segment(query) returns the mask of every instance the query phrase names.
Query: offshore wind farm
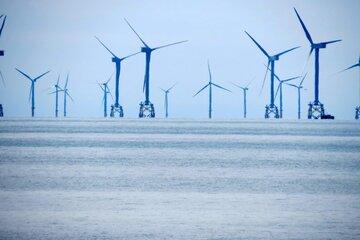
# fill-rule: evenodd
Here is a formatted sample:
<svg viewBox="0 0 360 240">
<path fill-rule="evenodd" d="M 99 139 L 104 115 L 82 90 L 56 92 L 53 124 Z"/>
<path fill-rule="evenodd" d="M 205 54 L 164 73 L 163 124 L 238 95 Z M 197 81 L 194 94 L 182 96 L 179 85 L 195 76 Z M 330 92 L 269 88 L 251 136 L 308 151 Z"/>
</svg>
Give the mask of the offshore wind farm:
<svg viewBox="0 0 360 240">
<path fill-rule="evenodd" d="M 182 0 L 168 1 L 157 0 L 145 1 L 37 1 L 3 0 L 0 6 L 0 239 L 302 239 L 356 239 L 360 234 L 360 161 L 360 30 L 360 2 L 355 0 L 233 1 Z"/>
</svg>

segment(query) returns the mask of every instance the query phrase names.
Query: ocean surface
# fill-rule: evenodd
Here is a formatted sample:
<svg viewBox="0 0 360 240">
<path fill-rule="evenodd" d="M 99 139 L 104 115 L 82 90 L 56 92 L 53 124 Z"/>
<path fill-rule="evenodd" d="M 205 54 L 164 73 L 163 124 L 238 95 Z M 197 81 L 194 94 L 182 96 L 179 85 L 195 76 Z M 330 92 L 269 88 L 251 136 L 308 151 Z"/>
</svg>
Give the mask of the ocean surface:
<svg viewBox="0 0 360 240">
<path fill-rule="evenodd" d="M 0 239 L 185 239 L 360 239 L 360 122 L 346 121 L 228 120 L 193 120 L 85 119 L 18 119 L 0 119 Z"/>
</svg>

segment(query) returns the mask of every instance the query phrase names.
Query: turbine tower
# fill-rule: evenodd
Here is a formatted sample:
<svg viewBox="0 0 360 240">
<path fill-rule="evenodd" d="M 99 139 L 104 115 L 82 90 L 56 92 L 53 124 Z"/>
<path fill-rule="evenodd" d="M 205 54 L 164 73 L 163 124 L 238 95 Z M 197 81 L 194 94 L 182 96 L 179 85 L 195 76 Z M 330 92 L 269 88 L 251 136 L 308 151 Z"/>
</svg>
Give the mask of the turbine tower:
<svg viewBox="0 0 360 240">
<path fill-rule="evenodd" d="M 300 78 L 301 76 L 294 77 L 282 80 L 275 74 L 274 75 L 279 82 L 278 87 L 275 94 L 275 100 L 276 98 L 278 93 L 280 93 L 280 98 L 279 102 L 280 108 L 280 116 L 278 117 L 282 118 L 283 116 L 283 95 L 282 86 L 283 84 L 288 82 L 292 80 Z"/>
<path fill-rule="evenodd" d="M 270 118 L 272 114 L 274 118 L 279 118 L 279 114 L 278 109 L 274 102 L 274 79 L 275 65 L 275 61 L 279 60 L 279 57 L 284 54 L 296 49 L 300 47 L 295 47 L 282 52 L 271 56 L 264 49 L 250 34 L 245 31 L 245 32 L 257 46 L 263 53 L 268 59 L 268 61 L 267 68 L 271 67 L 271 71 L 270 92 L 270 103 L 265 108 L 265 118 Z M 261 90 L 262 91 L 267 74 L 268 70 L 266 68 L 266 71 Z"/>
<path fill-rule="evenodd" d="M 325 116 L 325 112 L 324 105 L 319 100 L 319 50 L 322 49 L 326 48 L 327 45 L 333 43 L 341 41 L 342 40 L 336 40 L 317 43 L 314 43 L 311 37 L 311 36 L 296 9 L 294 8 L 295 12 L 300 23 L 305 33 L 306 37 L 310 43 L 311 47 L 308 59 L 309 58 L 314 50 L 315 50 L 315 92 L 314 101 L 309 103 L 308 115 L 308 119 L 317 119 L 321 118 Z"/>
<path fill-rule="evenodd" d="M 164 104 L 165 112 L 165 118 L 168 118 L 168 95 L 169 91 L 178 83 L 175 83 L 175 84 L 166 90 L 162 88 L 159 88 L 164 92 L 165 96 Z"/>
<path fill-rule="evenodd" d="M 297 88 L 298 94 L 298 119 L 301 119 L 301 89 L 303 89 L 303 88 L 302 84 L 305 78 L 306 78 L 307 72 L 302 79 L 299 85 L 292 84 L 288 83 L 284 83 L 284 84 Z M 305 88 L 304 90 L 306 90 Z"/>
<path fill-rule="evenodd" d="M 355 119 L 360 119 L 360 57 L 359 55 L 358 61 L 359 62 L 341 71 L 342 72 L 346 71 L 353 68 L 358 67 L 359 73 L 359 104 L 355 109 Z"/>
<path fill-rule="evenodd" d="M 111 107 L 111 111 L 110 116 L 114 118 L 116 111 L 119 115 L 119 117 L 123 117 L 124 115 L 123 107 L 120 105 L 119 100 L 119 86 L 121 67 L 121 62 L 126 59 L 139 53 L 141 52 L 139 52 L 132 54 L 129 55 L 122 58 L 120 58 L 113 53 L 100 39 L 95 36 L 95 37 L 104 48 L 113 56 L 111 61 L 115 63 L 116 74 L 115 83 L 115 102 Z"/>
<path fill-rule="evenodd" d="M 244 87 L 241 86 L 237 84 L 233 83 L 232 84 L 237 87 L 243 90 L 243 109 L 244 107 L 243 112 L 244 110 L 243 115 L 245 119 L 247 115 L 247 106 L 246 102 L 247 96 L 247 91 L 250 89 L 248 88 L 251 83 L 254 79 L 252 80 Z"/>
<path fill-rule="evenodd" d="M 106 119 L 107 115 L 107 94 L 110 94 L 112 98 L 112 96 L 111 93 L 109 89 L 108 84 L 111 79 L 112 75 L 111 76 L 106 82 L 105 82 L 101 84 L 98 84 L 99 86 L 102 90 L 104 95 L 103 96 L 103 101 L 102 99 L 104 106 L 104 116 Z M 113 111 L 113 107 L 115 106 L 110 107 L 112 108 L 111 110 Z"/>
<path fill-rule="evenodd" d="M 66 82 L 63 89 L 64 95 L 64 107 L 63 111 L 64 109 L 63 116 L 66 117 L 67 115 L 67 95 L 73 102 L 73 99 L 69 93 L 69 89 L 67 87 L 68 82 L 69 74 L 67 74 Z"/>
<path fill-rule="evenodd" d="M 178 44 L 185 42 L 187 42 L 187 40 L 164 45 L 158 47 L 152 48 L 148 45 L 145 42 L 130 24 L 125 18 L 126 22 L 139 39 L 142 43 L 144 47 L 141 47 L 141 52 L 145 53 L 145 62 L 146 64 L 145 69 L 145 73 L 143 87 L 143 92 L 145 92 L 145 100 L 138 105 L 140 105 L 139 116 L 141 118 L 154 118 L 155 116 L 155 110 L 153 105 L 150 101 L 149 97 L 150 91 L 150 65 L 151 53 L 156 50 L 170 46 Z"/>
<path fill-rule="evenodd" d="M 55 91 L 54 91 L 49 94 L 55 94 L 55 116 L 57 119 L 58 115 L 58 96 L 60 91 L 64 91 L 63 90 L 59 85 L 60 76 L 59 74 L 57 81 L 55 85 L 54 84 Z"/>
<path fill-rule="evenodd" d="M 31 116 L 34 117 L 35 115 L 35 85 L 36 81 L 42 77 L 46 74 L 50 72 L 51 71 L 48 71 L 35 78 L 32 78 L 22 71 L 16 68 L 15 69 L 24 76 L 31 81 L 31 85 L 30 89 L 29 100 L 29 102 L 31 97 Z"/>
<path fill-rule="evenodd" d="M 2 30 L 3 30 L 6 19 L 6 16 L 5 16 L 2 23 L 0 30 L 0 35 L 1 37 Z M 1 103 L 0 106 L 0 117 L 3 117 L 3 108 Z M 0 71 L 0 75 L 2 82 L 4 85 L 5 87 L 5 83 L 1 70 Z M 0 50 L 0 56 L 4 56 L 4 51 L 2 50 Z M 1 18 L 5 15 L 0 15 L 0 19 L 3 19 Z"/>
<path fill-rule="evenodd" d="M 210 120 L 212 117 L 212 86 L 214 86 L 229 92 L 231 92 L 231 91 L 212 82 L 212 77 L 209 62 L 208 60 L 208 67 L 209 77 L 209 81 L 207 85 L 206 85 L 201 89 L 194 95 L 192 96 L 195 97 L 197 95 L 206 88 L 209 87 L 209 111 L 208 116 Z"/>
</svg>

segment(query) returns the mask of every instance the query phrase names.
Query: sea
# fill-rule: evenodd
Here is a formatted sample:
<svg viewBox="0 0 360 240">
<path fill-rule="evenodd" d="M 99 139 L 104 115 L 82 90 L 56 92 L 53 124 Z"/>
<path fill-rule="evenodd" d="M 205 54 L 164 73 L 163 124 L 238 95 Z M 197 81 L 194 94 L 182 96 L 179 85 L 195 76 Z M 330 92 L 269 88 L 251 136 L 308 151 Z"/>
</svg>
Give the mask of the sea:
<svg viewBox="0 0 360 240">
<path fill-rule="evenodd" d="M 166 119 L 92 119 L 2 118 L 0 122 L 0 239 L 179 239 L 183 240 L 200 239 L 220 240 L 245 239 L 360 239 L 360 122 L 335 120 L 246 120 Z"/>
</svg>

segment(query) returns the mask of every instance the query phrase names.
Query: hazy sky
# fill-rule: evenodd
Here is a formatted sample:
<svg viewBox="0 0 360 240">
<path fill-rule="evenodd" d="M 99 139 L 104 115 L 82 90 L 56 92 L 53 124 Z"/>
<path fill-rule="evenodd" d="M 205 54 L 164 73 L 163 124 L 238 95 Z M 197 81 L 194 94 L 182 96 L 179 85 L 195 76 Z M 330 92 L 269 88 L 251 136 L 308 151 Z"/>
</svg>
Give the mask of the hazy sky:
<svg viewBox="0 0 360 240">
<path fill-rule="evenodd" d="M 341 119 L 353 119 L 355 106 L 359 104 L 359 70 L 355 69 L 345 73 L 334 75 L 337 71 L 356 63 L 360 52 L 360 0 L 279 0 L 275 1 L 255 0 L 250 1 L 224 0 L 186 0 L 90 1 L 0 0 L 1 13 L 8 16 L 0 42 L 0 48 L 5 50 L 5 56 L 0 58 L 0 68 L 6 80 L 6 87 L 0 85 L 0 100 L 7 116 L 30 116 L 30 104 L 28 100 L 30 82 L 13 69 L 18 67 L 34 77 L 50 69 L 50 74 L 39 80 L 36 86 L 36 115 L 41 117 L 54 116 L 54 96 L 49 94 L 47 89 L 56 82 L 57 75 L 61 73 L 61 85 L 65 80 L 66 73 L 70 72 L 69 90 L 76 102 L 69 102 L 67 114 L 71 117 L 102 117 L 102 93 L 96 82 L 105 81 L 114 71 L 111 55 L 95 40 L 95 35 L 101 39 L 120 57 L 140 50 L 141 43 L 122 19 L 127 18 L 147 43 L 152 47 L 182 40 L 189 40 L 189 42 L 157 51 L 152 54 L 150 85 L 151 90 L 150 97 L 155 106 L 157 117 L 164 117 L 163 96 L 158 87 L 167 88 L 176 82 L 180 82 L 169 95 L 170 117 L 207 117 L 208 101 L 208 92 L 192 97 L 208 80 L 206 61 L 210 60 L 214 82 L 232 90 L 231 94 L 214 88 L 214 118 L 242 118 L 242 95 L 239 89 L 234 88 L 229 82 L 245 84 L 255 76 L 248 95 L 248 118 L 263 118 L 265 105 L 268 101 L 270 83 L 268 78 L 263 93 L 258 96 L 265 71 L 266 58 L 244 33 L 245 29 L 271 54 L 299 45 L 301 48 L 283 56 L 276 64 L 276 72 L 282 79 L 302 74 L 309 49 L 309 44 L 293 10 L 296 7 L 308 28 L 315 42 L 326 41 L 341 38 L 342 42 L 330 45 L 320 53 L 320 99 L 325 105 L 326 111 Z M 120 101 L 124 108 L 126 117 L 137 117 L 139 103 L 144 97 L 142 90 L 145 63 L 144 54 L 139 54 L 123 62 L 120 83 Z M 297 89 L 284 88 L 284 118 L 296 118 L 297 105 Z M 306 118 L 307 104 L 313 97 L 313 56 L 305 70 L 310 73 L 304 84 L 307 89 L 303 94 L 302 105 L 302 116 Z M 111 91 L 114 92 L 114 79 L 111 80 Z"/>
</svg>

